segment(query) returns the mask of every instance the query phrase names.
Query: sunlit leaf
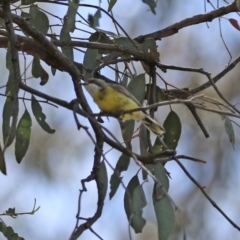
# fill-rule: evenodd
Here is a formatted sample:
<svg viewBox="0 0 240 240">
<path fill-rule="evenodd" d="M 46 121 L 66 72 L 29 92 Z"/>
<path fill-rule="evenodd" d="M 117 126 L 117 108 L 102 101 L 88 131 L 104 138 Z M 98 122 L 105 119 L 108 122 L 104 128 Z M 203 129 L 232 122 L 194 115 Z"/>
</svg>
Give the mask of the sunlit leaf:
<svg viewBox="0 0 240 240">
<path fill-rule="evenodd" d="M 126 189 L 124 197 L 124 206 L 125 210 L 129 223 L 135 231 L 135 233 L 140 233 L 146 223 L 146 221 L 142 216 L 142 210 L 146 205 L 147 204 L 144 192 L 142 188 L 142 185 L 140 185 L 137 174 L 130 181 Z"/>
<path fill-rule="evenodd" d="M 17 129 L 16 135 L 15 150 L 15 154 L 17 162 L 20 163 L 25 155 L 28 149 L 30 141 L 31 130 L 32 122 L 30 115 L 26 109 L 18 124 Z"/>
<path fill-rule="evenodd" d="M 37 121 L 42 128 L 42 129 L 51 134 L 55 132 L 55 130 L 50 128 L 50 127 L 46 121 L 45 122 L 46 116 L 42 111 L 42 107 L 41 106 L 35 97 L 32 94 L 32 99 L 31 104 L 33 113 Z"/>
</svg>

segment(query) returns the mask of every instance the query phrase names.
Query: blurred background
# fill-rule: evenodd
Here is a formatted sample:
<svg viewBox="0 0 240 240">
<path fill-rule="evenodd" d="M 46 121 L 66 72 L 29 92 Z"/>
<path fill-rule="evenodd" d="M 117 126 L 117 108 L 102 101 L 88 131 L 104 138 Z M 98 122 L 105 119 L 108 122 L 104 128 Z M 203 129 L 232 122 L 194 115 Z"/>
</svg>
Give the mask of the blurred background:
<svg viewBox="0 0 240 240">
<path fill-rule="evenodd" d="M 43 240 L 64 240 L 69 238 L 75 226 L 79 191 L 81 187 L 80 180 L 87 177 L 92 170 L 94 145 L 83 130 L 78 131 L 71 111 L 58 107 L 58 108 L 45 104 L 41 104 L 50 126 L 57 131 L 53 134 L 49 134 L 43 131 L 32 115 L 33 122 L 31 139 L 29 149 L 24 159 L 20 165 L 16 162 L 14 154 L 14 145 L 7 150 L 6 156 L 8 176 L 0 175 L 0 213 L 15 206 L 17 212 L 27 212 L 32 210 L 36 198 L 36 205 L 41 207 L 34 215 L 24 215 L 14 219 L 7 217 L 2 217 L 3 221 L 10 226 L 22 237 L 26 239 Z M 240 225 L 240 177 L 239 173 L 240 165 L 239 153 L 240 145 L 239 136 L 240 128 L 234 124 L 236 141 L 234 150 L 224 129 L 224 123 L 220 115 L 202 111 L 198 112 L 211 137 L 206 139 L 186 106 L 174 105 L 173 109 L 181 119 L 182 127 L 182 133 L 177 150 L 178 154 L 186 155 L 205 160 L 206 164 L 195 163 L 187 160 L 181 160 L 184 165 L 201 186 L 205 186 L 208 194 L 235 223 Z M 182 225 L 185 228 L 188 240 L 215 239 L 219 240 L 232 239 L 240 239 L 240 234 L 209 202 L 198 189 L 183 172 L 175 162 L 170 162 L 165 165 L 167 170 L 171 175 L 169 193 L 180 209 L 176 214 L 176 226 L 170 239 L 183 239 Z M 225 68 L 231 59 L 220 36 L 219 22 L 216 18 L 213 22 L 191 26 L 180 31 L 176 34 L 158 41 L 161 62 L 165 64 L 197 68 L 202 68 L 214 76 Z M 114 17 L 128 33 L 132 38 L 162 29 L 181 20 L 205 12 L 203 0 L 194 1 L 188 0 L 184 1 L 162 0 L 157 1 L 156 16 L 150 11 L 148 6 L 141 1 L 118 0 L 113 10 Z M 125 190 L 121 186 L 111 201 L 107 195 L 102 216 L 93 226 L 93 230 L 99 234 L 103 239 L 129 239 L 127 218 L 124 211 L 123 200 Z M 65 100 L 70 101 L 75 98 L 73 86 L 69 75 L 58 71 L 53 77 L 50 68 L 44 65 L 50 76 L 49 82 L 44 86 L 39 86 L 39 79 L 29 79 L 27 83 L 43 92 Z M 147 222 L 142 234 L 136 235 L 131 229 L 132 239 L 136 240 L 145 239 L 157 240 L 157 227 L 151 199 L 153 182 L 151 180 L 143 185 L 147 199 L 148 204 L 143 210 Z M 184 87 L 195 88 L 208 80 L 203 75 L 170 70 L 166 73 L 159 72 L 167 82 L 180 88 Z M 238 14 L 230 14 L 221 19 L 222 35 L 232 56 L 233 60 L 240 54 L 240 32 L 233 27 L 226 18 L 234 18 L 239 21 Z M 218 82 L 219 89 L 230 102 L 234 104 L 240 101 L 239 77 L 240 73 L 238 66 Z M 92 216 L 96 208 L 96 186 L 92 182 L 87 185 L 88 192 L 83 194 L 81 216 L 86 218 Z M 38 6 L 61 17 L 65 15 L 67 8 L 56 4 L 38 4 Z M 119 124 L 115 119 L 105 120 L 104 126 L 111 130 L 120 141 L 122 140 Z M 129 168 L 123 175 L 123 181 L 126 185 L 139 169 L 132 160 Z M 6 84 L 8 73 L 5 67 L 5 49 L 1 49 L 1 85 Z M 109 31 L 114 31 L 112 22 L 103 12 L 100 21 L 100 28 Z M 170 111 L 169 107 L 160 107 L 155 116 L 162 124 Z M 120 155 L 118 151 L 110 151 L 106 156 L 108 160 L 114 167 Z M 89 13 L 95 14 L 96 9 L 79 7 L 79 11 L 86 19 Z M 79 239 L 98 239 L 90 231 L 86 231 Z M 115 78 L 114 72 L 105 67 L 101 73 L 113 79 Z M 203 94 L 218 99 L 217 94 L 210 88 Z M 75 61 L 82 62 L 84 55 L 76 51 L 74 57 Z M 87 93 L 85 93 L 94 112 L 98 112 L 98 109 Z M 82 32 L 77 31 L 71 35 L 80 38 L 89 38 Z M 62 24 L 57 18 L 48 15 L 51 24 Z M 79 116 L 79 120 L 83 125 L 90 126 L 85 118 Z M 133 148 L 135 152 L 139 151 L 138 141 L 133 141 Z M 144 72 L 140 64 L 135 64 L 138 74 Z M 102 8 L 107 9 L 109 4 L 105 0 L 100 2 Z M 1 110 L 6 98 L 0 97 Z M 164 83 L 158 78 L 158 85 L 164 88 Z M 59 33 L 61 26 L 53 28 L 55 32 Z M 207 3 L 207 12 L 214 9 Z M 91 1 L 91 5 L 99 5 L 98 1 Z M 112 175 L 112 170 L 108 167 L 108 177 Z M 105 146 L 104 151 L 110 150 L 109 146 Z M 216 7 L 218 0 L 211 3 Z M 236 123 L 240 124 L 239 119 L 233 119 Z M 224 1 L 219 1 L 221 6 L 225 5 Z M 30 103 L 26 105 L 31 113 Z M 31 77 L 30 69 L 26 76 Z M 22 67 L 24 71 L 24 62 L 22 57 Z M 0 240 L 4 238 L 0 232 Z M 32 58 L 27 59 L 30 63 Z"/>
</svg>

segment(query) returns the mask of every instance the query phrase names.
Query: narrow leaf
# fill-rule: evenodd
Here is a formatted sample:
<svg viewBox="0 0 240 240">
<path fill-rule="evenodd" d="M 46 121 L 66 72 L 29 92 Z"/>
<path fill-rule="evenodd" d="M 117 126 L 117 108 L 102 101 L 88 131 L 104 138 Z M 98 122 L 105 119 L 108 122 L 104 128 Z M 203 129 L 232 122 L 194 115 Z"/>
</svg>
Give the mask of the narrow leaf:
<svg viewBox="0 0 240 240">
<path fill-rule="evenodd" d="M 16 127 L 18 115 L 18 103 L 17 99 L 13 99 L 11 94 L 10 91 L 6 99 L 3 109 L 3 119 L 2 128 L 3 136 L 4 148 L 10 146 L 14 139 L 16 134 Z"/>
<path fill-rule="evenodd" d="M 98 60 L 100 55 L 99 54 L 97 49 L 87 49 L 85 53 L 83 63 L 84 67 L 85 67 L 90 70 L 94 69 L 98 64 Z"/>
<path fill-rule="evenodd" d="M 181 134 L 181 123 L 179 118 L 177 114 L 173 111 L 171 111 L 164 122 L 163 127 L 165 128 L 165 132 L 163 140 L 170 150 L 175 150 L 178 144 Z M 152 149 L 154 153 L 158 153 L 162 151 L 163 149 L 163 147 L 159 139 L 157 138 Z"/>
<path fill-rule="evenodd" d="M 88 19 L 90 26 L 94 28 L 99 26 L 99 20 L 101 17 L 101 11 L 98 9 L 94 15 L 90 14 L 88 15 Z"/>
<path fill-rule="evenodd" d="M 155 7 L 156 9 L 156 2 L 158 1 L 154 0 L 142 0 L 143 3 L 147 4 L 150 8 L 152 12 L 152 13 L 156 14 Z"/>
<path fill-rule="evenodd" d="M 51 134 L 55 132 L 55 130 L 50 128 L 50 127 L 46 121 L 45 122 L 46 116 L 42 111 L 42 107 L 41 106 L 35 97 L 32 94 L 32 98 L 31 105 L 33 113 L 37 121 L 42 128 L 42 129 Z"/>
<path fill-rule="evenodd" d="M 38 1 L 39 0 L 21 0 L 21 5 L 29 5 Z"/>
<path fill-rule="evenodd" d="M 37 5 L 32 5 L 31 4 L 29 13 L 32 19 L 32 21 L 30 23 L 40 32 L 44 35 L 48 35 L 47 34 L 49 27 L 49 22 L 48 18 L 46 14 L 40 10 L 39 9 Z"/>
<path fill-rule="evenodd" d="M 6 175 L 7 173 L 5 159 L 4 153 L 2 147 L 0 143 L 0 170 L 2 173 Z"/>
<path fill-rule="evenodd" d="M 238 21 L 232 18 L 231 18 L 229 19 L 228 19 L 232 26 L 234 27 L 239 31 L 240 31 L 240 27 Z"/>
<path fill-rule="evenodd" d="M 113 174 L 111 175 L 110 184 L 110 192 L 109 196 L 111 200 L 113 196 L 114 196 L 120 184 L 122 178 L 121 175 L 122 172 L 127 170 L 130 162 L 130 157 L 124 154 L 122 154 L 119 158 L 119 159 L 114 170 Z"/>
<path fill-rule="evenodd" d="M 168 198 L 165 194 L 161 186 L 160 186 L 156 184 L 154 186 L 153 193 L 152 195 L 154 208 L 158 224 L 158 239 L 161 240 L 167 240 L 173 229 L 175 222 L 175 216 L 173 207 L 170 200 Z M 166 174 L 166 172 L 162 164 L 158 163 L 153 165 L 154 170 L 154 174 L 159 181 L 163 186 L 163 187 L 167 192 L 169 188 L 169 180 Z"/>
<path fill-rule="evenodd" d="M 30 140 L 31 131 L 32 121 L 30 115 L 26 109 L 25 111 L 19 122 L 18 126 L 17 127 L 16 137 L 15 148 L 15 154 L 17 162 L 20 163 L 25 155 L 28 149 Z"/>
<path fill-rule="evenodd" d="M 98 188 L 99 194 L 101 197 L 101 199 L 105 199 L 106 194 L 107 192 L 108 184 L 108 180 L 106 166 L 104 161 L 103 160 L 100 164 L 99 168 L 97 172 L 97 175 L 100 181 L 98 182 L 100 182 L 100 186 Z"/>
<path fill-rule="evenodd" d="M 235 1 L 237 6 L 238 10 L 240 10 L 240 0 L 237 0 Z"/>
<path fill-rule="evenodd" d="M 110 12 L 115 4 L 116 4 L 117 0 L 110 0 L 108 10 L 108 12 Z"/>
<path fill-rule="evenodd" d="M 68 10 L 66 15 L 64 21 L 66 25 L 65 27 L 66 33 L 73 32 L 75 29 L 75 21 L 76 15 L 78 8 L 80 0 L 69 0 Z"/>
<path fill-rule="evenodd" d="M 60 35 L 60 39 L 61 41 L 65 41 L 69 42 L 71 41 L 71 37 L 69 33 L 66 29 L 67 27 L 64 21 L 64 24 L 61 30 Z M 62 53 L 69 59 L 73 61 L 74 60 L 73 49 L 71 46 L 62 46 L 61 49 L 62 49 Z"/>
<path fill-rule="evenodd" d="M 23 240 L 25 239 L 21 237 L 16 233 L 14 231 L 12 228 L 13 227 L 7 226 L 2 222 L 0 222 L 0 232 L 9 240 Z"/>
<path fill-rule="evenodd" d="M 97 31 L 98 32 L 94 32 L 89 38 L 89 41 L 92 42 L 96 42 L 100 43 L 111 44 L 113 43 L 109 37 L 104 33 Z M 112 51 L 108 50 L 102 50 L 100 49 L 98 50 L 99 54 L 108 54 Z"/>
<path fill-rule="evenodd" d="M 142 210 L 146 205 L 147 204 L 144 192 L 142 188 L 142 185 L 140 185 L 137 175 L 135 175 L 130 181 L 126 189 L 126 191 L 124 197 L 124 204 L 125 210 L 129 223 L 135 231 L 135 233 L 140 233 L 146 223 L 146 221 L 142 216 Z"/>
<path fill-rule="evenodd" d="M 137 76 L 131 79 L 131 80 L 127 87 L 127 90 L 136 97 L 137 100 L 142 104 L 144 99 L 145 93 L 145 74 L 141 74 Z"/>
<path fill-rule="evenodd" d="M 227 134 L 229 138 L 229 140 L 232 144 L 234 150 L 235 148 L 235 135 L 232 123 L 228 117 L 228 116 L 225 115 L 224 117 L 225 121 L 225 129 Z"/>
<path fill-rule="evenodd" d="M 40 59 L 39 56 L 35 55 L 33 60 L 32 67 L 32 73 L 33 77 L 38 78 L 40 77 L 41 79 L 40 85 L 44 85 L 48 82 L 49 76 L 47 72 L 43 69 L 40 63 Z"/>
<path fill-rule="evenodd" d="M 109 196 L 110 200 L 112 199 L 116 192 L 121 182 L 122 178 L 117 170 L 114 170 L 113 174 L 111 175 L 110 182 L 110 191 Z"/>
</svg>

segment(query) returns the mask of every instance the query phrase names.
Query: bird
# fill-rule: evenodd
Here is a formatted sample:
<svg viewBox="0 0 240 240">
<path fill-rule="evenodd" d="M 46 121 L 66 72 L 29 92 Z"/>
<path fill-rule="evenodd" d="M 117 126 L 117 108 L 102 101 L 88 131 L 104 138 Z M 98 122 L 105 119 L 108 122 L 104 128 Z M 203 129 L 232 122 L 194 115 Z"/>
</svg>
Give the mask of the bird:
<svg viewBox="0 0 240 240">
<path fill-rule="evenodd" d="M 102 79 L 96 78 L 89 78 L 84 84 L 86 89 L 92 97 L 94 101 L 98 106 L 102 112 L 110 114 L 114 114 L 123 112 L 127 110 L 130 110 L 142 107 L 140 103 L 126 88 L 121 85 L 114 82 L 106 81 Z M 139 121 L 146 126 L 146 128 L 158 136 L 162 136 L 165 131 L 163 127 L 154 119 L 147 114 L 144 110 L 140 110 L 127 113 L 122 113 L 119 117 L 120 121 L 125 121 L 133 119 L 134 120 Z"/>
</svg>

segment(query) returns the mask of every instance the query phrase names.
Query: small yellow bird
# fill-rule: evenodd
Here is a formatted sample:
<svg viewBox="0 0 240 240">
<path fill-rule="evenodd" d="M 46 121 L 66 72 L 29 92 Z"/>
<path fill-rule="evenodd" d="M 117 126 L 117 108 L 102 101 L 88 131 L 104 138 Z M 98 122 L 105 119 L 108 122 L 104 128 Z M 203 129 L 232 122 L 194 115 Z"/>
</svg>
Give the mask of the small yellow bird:
<svg viewBox="0 0 240 240">
<path fill-rule="evenodd" d="M 122 111 L 131 110 L 142 106 L 137 99 L 125 88 L 119 84 L 107 82 L 101 79 L 95 78 L 91 78 L 86 81 L 85 86 L 86 89 L 90 94 L 95 102 L 101 110 L 105 113 L 113 114 Z M 137 121 L 141 121 L 150 131 L 157 135 L 162 135 L 165 131 L 163 127 L 159 125 L 157 121 L 152 118 L 143 110 L 138 110 L 140 111 L 136 111 L 129 113 L 125 113 L 118 118 L 123 121 L 133 119 Z"/>
</svg>

